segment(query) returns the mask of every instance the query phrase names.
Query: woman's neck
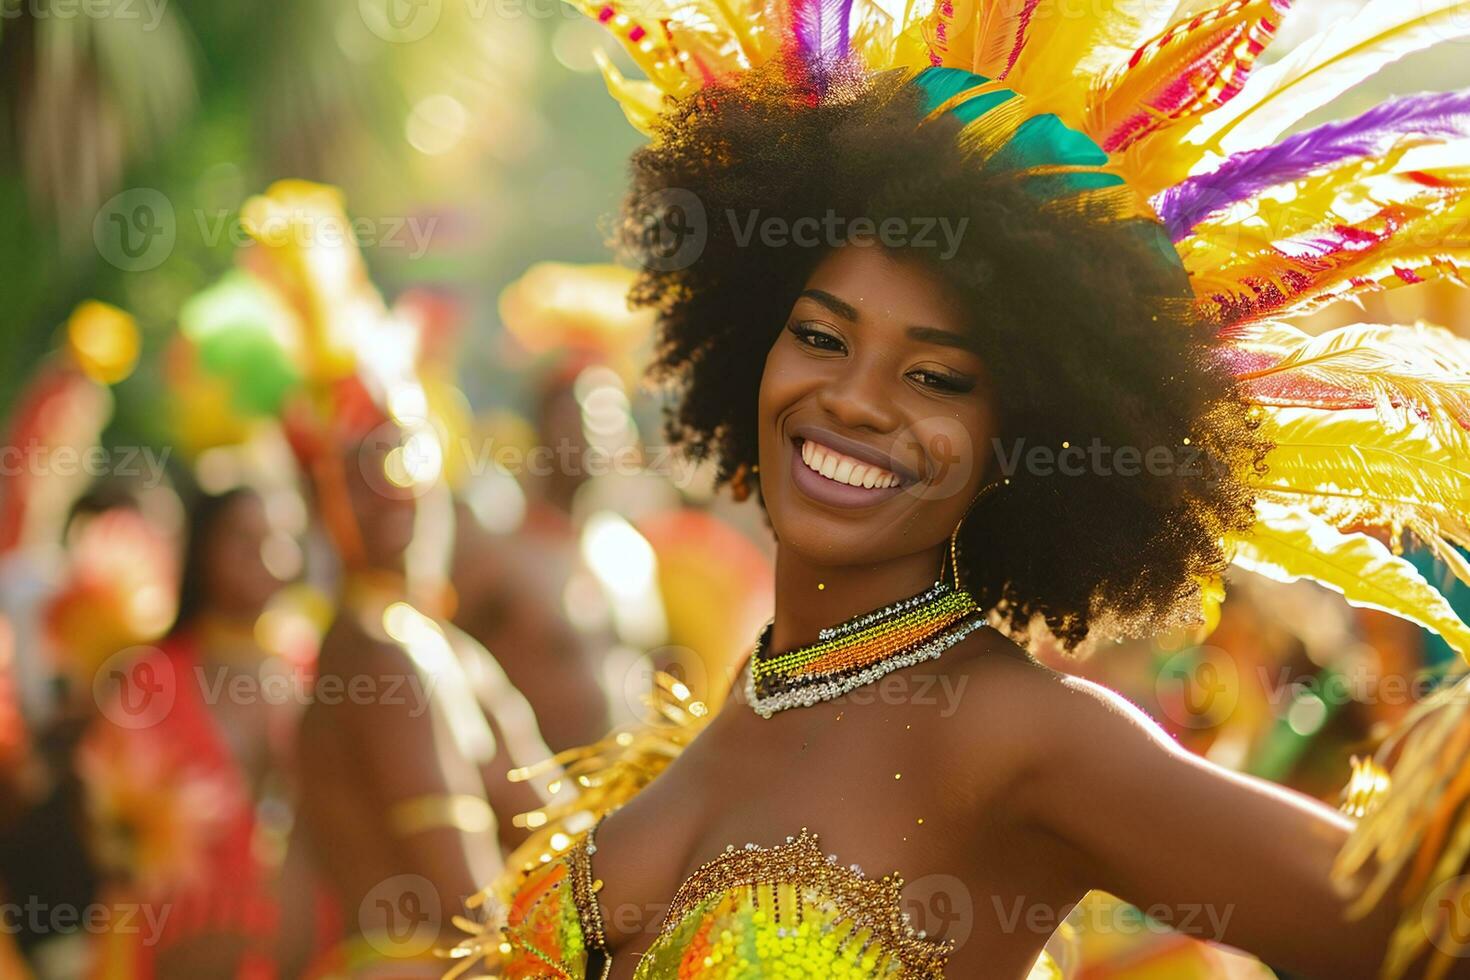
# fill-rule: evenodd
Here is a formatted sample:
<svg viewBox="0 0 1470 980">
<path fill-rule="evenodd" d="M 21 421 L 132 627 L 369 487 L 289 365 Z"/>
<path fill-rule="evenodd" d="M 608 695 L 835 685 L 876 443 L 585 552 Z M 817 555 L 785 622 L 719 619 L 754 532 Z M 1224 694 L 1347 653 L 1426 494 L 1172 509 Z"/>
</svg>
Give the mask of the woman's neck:
<svg viewBox="0 0 1470 980">
<path fill-rule="evenodd" d="M 790 650 L 817 641 L 819 631 L 866 612 L 922 592 L 934 584 L 939 577 L 942 548 L 921 552 L 877 564 L 841 566 L 813 564 L 785 549 L 778 548 L 775 573 L 775 612 L 769 647 L 776 651 Z"/>
</svg>

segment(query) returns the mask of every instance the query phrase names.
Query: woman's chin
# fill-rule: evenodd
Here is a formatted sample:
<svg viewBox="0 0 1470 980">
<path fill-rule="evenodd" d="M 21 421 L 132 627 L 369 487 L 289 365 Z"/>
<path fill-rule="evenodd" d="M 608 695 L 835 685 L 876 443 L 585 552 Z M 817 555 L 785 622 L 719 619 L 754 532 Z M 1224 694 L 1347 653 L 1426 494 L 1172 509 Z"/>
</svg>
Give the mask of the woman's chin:
<svg viewBox="0 0 1470 980">
<path fill-rule="evenodd" d="M 897 542 L 891 547 L 885 546 L 892 524 L 870 513 L 865 515 L 844 511 L 833 511 L 806 505 L 798 501 L 794 505 L 776 509 L 768 507 L 773 530 L 782 550 L 789 552 L 806 564 L 829 566 L 869 565 L 895 555 L 903 550 Z"/>
</svg>

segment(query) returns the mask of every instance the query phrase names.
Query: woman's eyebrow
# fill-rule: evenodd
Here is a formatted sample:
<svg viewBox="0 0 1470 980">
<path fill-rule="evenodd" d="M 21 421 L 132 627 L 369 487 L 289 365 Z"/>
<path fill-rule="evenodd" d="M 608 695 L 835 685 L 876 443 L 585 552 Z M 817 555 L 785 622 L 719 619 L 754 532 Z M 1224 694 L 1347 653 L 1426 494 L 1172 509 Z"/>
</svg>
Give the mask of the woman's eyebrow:
<svg viewBox="0 0 1470 980">
<path fill-rule="evenodd" d="M 859 318 L 858 311 L 852 306 L 827 291 L 813 288 L 804 290 L 799 296 L 812 299 L 821 304 L 840 317 L 851 322 L 856 322 Z"/>
<path fill-rule="evenodd" d="M 921 342 L 956 348 L 978 354 L 977 346 L 973 338 L 965 334 L 933 327 L 921 326 L 912 326 L 907 328 L 906 333 L 910 338 Z"/>
<path fill-rule="evenodd" d="M 928 326 L 911 326 L 906 329 L 907 336 L 920 342 L 955 348 L 971 352 L 978 352 L 974 338 L 962 333 Z M 815 288 L 804 289 L 800 296 L 816 301 L 838 316 L 850 322 L 856 322 L 859 318 L 859 313 L 854 307 L 827 291 Z"/>
</svg>

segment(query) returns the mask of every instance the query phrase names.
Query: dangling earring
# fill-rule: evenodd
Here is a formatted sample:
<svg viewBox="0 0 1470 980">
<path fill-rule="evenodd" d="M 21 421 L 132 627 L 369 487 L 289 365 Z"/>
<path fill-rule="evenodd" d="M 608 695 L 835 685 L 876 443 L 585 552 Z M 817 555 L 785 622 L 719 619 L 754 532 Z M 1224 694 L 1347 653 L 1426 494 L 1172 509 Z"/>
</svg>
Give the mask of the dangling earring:
<svg viewBox="0 0 1470 980">
<path fill-rule="evenodd" d="M 982 487 L 971 501 L 950 535 L 948 553 L 942 558 L 938 581 L 944 581 L 946 565 L 951 569 L 955 588 L 960 589 L 960 580 L 958 562 L 958 538 L 964 522 L 979 502 L 1000 487 L 1011 483 L 1008 477 Z"/>
<path fill-rule="evenodd" d="M 732 497 L 737 502 L 742 502 L 749 498 L 751 493 L 750 478 L 753 474 L 757 474 L 759 470 L 758 465 L 742 463 L 736 467 L 730 479 Z"/>
</svg>

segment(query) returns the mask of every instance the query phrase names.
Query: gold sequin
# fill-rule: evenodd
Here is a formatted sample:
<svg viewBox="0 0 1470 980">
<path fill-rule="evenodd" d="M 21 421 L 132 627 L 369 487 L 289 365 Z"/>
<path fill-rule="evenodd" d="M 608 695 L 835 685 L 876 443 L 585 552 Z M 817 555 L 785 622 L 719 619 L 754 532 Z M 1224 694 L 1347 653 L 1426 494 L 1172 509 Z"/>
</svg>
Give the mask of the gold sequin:
<svg viewBox="0 0 1470 980">
<path fill-rule="evenodd" d="M 659 936 L 668 937 L 709 898 L 749 888 L 757 900 L 767 885 L 791 886 L 795 893 L 811 895 L 837 908 L 839 916 L 854 925 L 854 935 L 868 934 L 867 943 L 901 963 L 900 978 L 941 978 L 953 944 L 920 936 L 906 920 L 901 904 L 902 877 L 896 873 L 873 879 L 822 854 L 818 836 L 803 828 L 800 834 L 775 847 L 730 848 L 698 869 L 678 890 L 667 911 Z M 777 907 L 770 913 L 792 928 L 800 926 L 802 913 L 800 907 L 783 911 Z"/>
</svg>

